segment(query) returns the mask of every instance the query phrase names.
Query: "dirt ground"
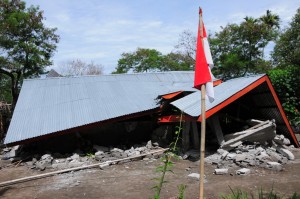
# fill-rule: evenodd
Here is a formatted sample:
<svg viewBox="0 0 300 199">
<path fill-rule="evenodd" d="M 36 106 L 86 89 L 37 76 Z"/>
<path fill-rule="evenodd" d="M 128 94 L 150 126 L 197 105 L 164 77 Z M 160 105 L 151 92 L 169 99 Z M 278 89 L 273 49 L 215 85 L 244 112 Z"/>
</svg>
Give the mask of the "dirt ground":
<svg viewBox="0 0 300 199">
<path fill-rule="evenodd" d="M 116 165 L 112 165 L 103 169 L 103 170 L 96 168 L 61 174 L 50 177 L 22 183 L 0 188 L 0 198 L 7 199 L 49 199 L 65 199 L 69 198 L 78 199 L 84 198 L 127 199 L 136 199 L 149 198 L 154 195 L 154 190 L 150 188 L 157 183 L 152 179 L 159 176 L 155 172 L 155 168 L 162 163 L 157 160 L 140 160 Z M 206 181 L 204 185 L 205 193 L 206 198 L 218 198 L 222 194 L 230 193 L 230 188 L 235 189 L 240 189 L 251 192 L 255 195 L 260 188 L 266 191 L 271 191 L 272 187 L 275 192 L 285 196 L 289 196 L 295 192 L 300 193 L 300 149 L 293 149 L 296 159 L 283 166 L 284 170 L 279 172 L 257 167 L 249 167 L 251 170 L 251 174 L 246 176 L 235 175 L 234 171 L 239 168 L 233 168 L 229 170 L 231 174 L 223 175 L 213 175 L 215 165 L 206 164 L 205 169 Z M 198 198 L 199 192 L 199 181 L 188 178 L 188 174 L 195 172 L 199 173 L 199 162 L 194 162 L 186 160 L 180 160 L 176 162 L 173 170 L 175 174 L 169 173 L 165 176 L 168 182 L 164 185 L 161 198 L 171 198 L 177 196 L 178 191 L 177 186 L 181 184 L 188 185 L 184 196 L 188 199 L 193 199 Z M 48 172 L 52 170 L 40 171 L 32 170 L 25 166 L 8 166 L 6 161 L 1 161 L 0 182 Z"/>
</svg>

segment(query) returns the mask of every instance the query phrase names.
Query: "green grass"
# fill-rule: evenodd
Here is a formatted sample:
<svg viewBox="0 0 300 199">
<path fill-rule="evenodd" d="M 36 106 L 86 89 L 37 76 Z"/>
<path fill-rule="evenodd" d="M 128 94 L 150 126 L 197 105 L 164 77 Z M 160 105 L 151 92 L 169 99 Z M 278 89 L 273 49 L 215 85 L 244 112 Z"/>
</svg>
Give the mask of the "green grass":
<svg viewBox="0 0 300 199">
<path fill-rule="evenodd" d="M 266 192 L 262 190 L 262 188 L 260 189 L 256 195 L 250 194 L 246 192 L 239 189 L 233 190 L 230 186 L 231 193 L 227 195 L 222 195 L 221 194 L 220 199 L 300 199 L 300 195 L 299 194 L 295 192 L 292 196 L 283 196 L 278 194 L 274 192 L 273 188 L 272 187 L 271 191 Z"/>
</svg>

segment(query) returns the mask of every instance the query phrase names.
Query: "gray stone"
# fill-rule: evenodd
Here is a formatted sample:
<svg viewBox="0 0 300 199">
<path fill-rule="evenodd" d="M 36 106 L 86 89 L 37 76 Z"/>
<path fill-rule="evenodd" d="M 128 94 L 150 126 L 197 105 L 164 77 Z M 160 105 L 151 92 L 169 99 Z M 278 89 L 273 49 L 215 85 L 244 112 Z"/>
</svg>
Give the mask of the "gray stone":
<svg viewBox="0 0 300 199">
<path fill-rule="evenodd" d="M 147 150 L 147 148 L 145 147 L 138 147 L 134 150 L 137 151 L 138 151 L 142 153 L 143 152 Z"/>
<path fill-rule="evenodd" d="M 107 162 L 104 163 L 99 165 L 99 168 L 102 170 L 105 168 L 110 166 L 111 165 Z"/>
<path fill-rule="evenodd" d="M 290 145 L 291 143 L 289 139 L 288 138 L 284 138 L 283 140 L 283 144 L 286 145 Z"/>
<path fill-rule="evenodd" d="M 53 163 L 52 166 L 53 169 L 59 169 L 59 170 L 68 168 L 68 163 L 64 162 L 65 163 Z"/>
<path fill-rule="evenodd" d="M 222 149 L 218 149 L 217 152 L 220 156 L 221 155 L 227 150 Z"/>
<path fill-rule="evenodd" d="M 246 168 L 243 168 L 236 171 L 237 176 L 238 175 L 246 175 L 250 174 L 250 169 Z"/>
<path fill-rule="evenodd" d="M 139 151 L 135 151 L 133 152 L 128 154 L 128 157 L 137 156 L 141 154 L 141 152 Z M 153 156 L 155 156 L 154 154 Z"/>
<path fill-rule="evenodd" d="M 281 171 L 282 169 L 282 165 L 280 163 L 276 162 L 267 162 L 267 164 L 266 168 L 271 169 L 277 171 Z"/>
<path fill-rule="evenodd" d="M 155 147 L 159 147 L 159 143 L 157 142 L 155 142 L 151 144 Z"/>
<path fill-rule="evenodd" d="M 265 160 L 270 158 L 269 155 L 265 152 L 261 152 L 260 155 L 256 156 L 256 159 L 262 162 L 265 161 Z"/>
<path fill-rule="evenodd" d="M 86 162 L 81 162 L 74 160 L 68 163 L 69 168 L 79 167 L 84 165 L 85 163 Z"/>
<path fill-rule="evenodd" d="M 107 147 L 95 145 L 93 145 L 93 149 L 98 152 L 102 151 L 103 152 L 108 152 L 109 150 L 109 148 Z"/>
<path fill-rule="evenodd" d="M 113 152 L 112 151 L 111 156 L 116 158 L 119 159 L 126 158 L 127 156 L 127 154 L 123 152 Z"/>
<path fill-rule="evenodd" d="M 44 154 L 40 159 L 42 160 L 51 159 L 52 161 L 53 157 L 49 154 Z"/>
<path fill-rule="evenodd" d="M 221 159 L 225 159 L 226 157 L 229 153 L 229 152 L 225 150 L 221 156 Z"/>
<path fill-rule="evenodd" d="M 52 165 L 50 160 L 49 162 L 46 158 L 46 160 L 41 160 L 35 163 L 35 166 L 37 169 L 44 170 L 47 168 L 52 168 Z"/>
<path fill-rule="evenodd" d="M 151 149 L 152 148 L 152 144 L 151 140 L 149 140 L 146 145 L 147 150 L 148 149 Z"/>
<path fill-rule="evenodd" d="M 95 154 L 95 156 L 99 156 L 104 154 L 104 152 L 102 151 L 97 151 Z"/>
<path fill-rule="evenodd" d="M 278 162 L 282 164 L 287 164 L 288 160 L 287 157 L 282 157 L 282 159 Z"/>
<path fill-rule="evenodd" d="M 276 150 L 281 154 L 286 157 L 290 160 L 294 160 L 295 158 L 295 157 L 292 152 L 291 152 L 287 149 L 281 147 L 277 147 Z"/>
<path fill-rule="evenodd" d="M 280 159 L 281 161 L 281 156 L 277 153 L 271 149 L 269 149 L 266 151 L 272 161 L 277 161 L 277 163 Z"/>
<path fill-rule="evenodd" d="M 123 153 L 125 151 L 123 150 L 118 148 L 114 148 L 109 151 L 111 152 L 116 152 Z"/>
<path fill-rule="evenodd" d="M 226 169 L 222 168 L 224 169 L 215 169 L 215 174 L 218 175 L 223 175 L 228 173 L 228 169 L 224 168 Z"/>
<path fill-rule="evenodd" d="M 200 178 L 200 174 L 196 173 L 192 173 L 187 176 L 190 178 L 191 178 L 199 180 Z"/>
<path fill-rule="evenodd" d="M 235 160 L 235 159 L 237 155 L 236 153 L 229 153 L 226 157 L 227 160 Z"/>
<path fill-rule="evenodd" d="M 237 154 L 235 158 L 236 163 L 237 162 L 243 161 L 248 157 L 244 154 Z"/>
</svg>

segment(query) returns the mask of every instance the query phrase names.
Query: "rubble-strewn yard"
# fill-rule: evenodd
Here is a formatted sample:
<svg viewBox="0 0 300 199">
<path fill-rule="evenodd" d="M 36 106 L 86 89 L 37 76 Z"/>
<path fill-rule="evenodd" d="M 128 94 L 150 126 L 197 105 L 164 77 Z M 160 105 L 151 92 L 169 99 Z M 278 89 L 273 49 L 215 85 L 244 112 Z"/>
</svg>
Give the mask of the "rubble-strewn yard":
<svg viewBox="0 0 300 199">
<path fill-rule="evenodd" d="M 231 188 L 239 188 L 256 194 L 260 187 L 267 191 L 273 189 L 283 195 L 290 195 L 295 192 L 299 193 L 300 187 L 299 179 L 300 175 L 300 150 L 289 146 L 288 140 L 283 136 L 277 135 L 273 140 L 273 146 L 249 143 L 244 143 L 229 151 L 222 149 L 215 151 L 207 151 L 205 173 L 205 190 L 206 198 L 217 198 L 222 193 L 229 193 Z M 116 164 L 109 164 L 105 166 L 59 174 L 49 177 L 21 183 L 0 188 L 1 198 L 126 198 L 149 198 L 155 191 L 150 189 L 156 184 L 153 178 L 158 177 L 155 168 L 161 164 L 158 155 L 149 155 L 132 161 L 121 161 Z M 131 157 L 149 152 L 158 148 L 157 144 L 149 142 L 126 149 L 122 149 L 114 147 L 93 146 L 95 153 L 91 154 L 82 154 L 78 151 L 72 154 L 51 154 L 35 155 L 20 162 L 17 157 L 9 159 L 6 157 L 15 155 L 18 148 L 6 149 L 6 155 L 2 156 L 5 160 L 1 160 L 0 182 L 36 175 L 58 170 L 96 163 Z M 199 152 L 192 150 L 180 155 L 183 159 L 175 161 L 174 174 L 168 173 L 166 179 L 168 183 L 164 185 L 162 192 L 162 198 L 172 198 L 178 194 L 177 186 L 181 184 L 187 185 L 186 198 L 198 198 L 199 184 L 197 173 L 199 173 Z"/>
<path fill-rule="evenodd" d="M 154 184 L 153 178 L 158 176 L 153 170 L 160 164 L 159 160 L 147 159 L 109 166 L 103 169 L 97 168 L 62 174 L 51 177 L 40 179 L 11 186 L 0 189 L 1 198 L 78 198 L 104 198 L 108 199 L 125 198 L 131 199 L 148 198 L 155 192 L 151 188 Z M 214 175 L 215 165 L 207 163 L 205 169 L 206 180 L 205 187 L 205 193 L 208 198 L 217 198 L 220 193 L 230 193 L 229 187 L 234 188 L 240 188 L 244 190 L 255 192 L 262 187 L 265 191 L 270 191 L 273 187 L 275 191 L 287 195 L 300 190 L 300 185 L 299 180 L 300 174 L 299 170 L 300 166 L 300 149 L 292 149 L 295 159 L 284 165 L 282 171 L 269 170 L 261 167 L 248 167 L 252 170 L 249 175 L 243 176 L 231 172 L 225 175 Z M 169 173 L 165 179 L 169 181 L 165 186 L 162 191 L 163 198 L 170 198 L 177 195 L 177 185 L 182 184 L 187 184 L 186 198 L 197 198 L 199 189 L 198 184 L 200 182 L 187 176 L 191 173 L 198 172 L 199 167 L 198 162 L 194 162 L 187 160 L 181 160 L 175 163 L 174 174 Z M 13 166 L 5 167 L 5 162 L 1 161 L 2 169 L 0 175 L 0 181 L 8 180 L 43 173 L 47 171 L 31 170 L 24 166 L 17 167 Z"/>
</svg>

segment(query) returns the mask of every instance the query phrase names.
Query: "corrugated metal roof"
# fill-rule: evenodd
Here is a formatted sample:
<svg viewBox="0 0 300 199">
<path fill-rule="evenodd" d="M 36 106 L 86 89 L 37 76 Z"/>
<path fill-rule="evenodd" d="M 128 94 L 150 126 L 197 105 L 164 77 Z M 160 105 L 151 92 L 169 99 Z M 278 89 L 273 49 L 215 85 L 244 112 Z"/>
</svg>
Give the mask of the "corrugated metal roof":
<svg viewBox="0 0 300 199">
<path fill-rule="evenodd" d="M 259 75 L 255 76 L 243 77 L 229 80 L 215 87 L 214 88 L 215 95 L 215 99 L 211 104 L 207 99 L 206 102 L 206 111 L 207 111 L 217 106 L 224 101 L 229 98 L 236 93 L 242 90 L 253 83 L 265 75 Z M 187 96 L 170 103 L 187 114 L 194 117 L 199 117 L 201 114 L 201 93 L 202 92 L 198 91 Z"/>
<path fill-rule="evenodd" d="M 167 72 L 163 73 L 126 74 L 118 75 L 86 76 L 79 77 L 38 79 L 28 80 L 24 81 L 14 113 L 5 140 L 5 144 L 16 142 L 65 130 L 93 123 L 153 109 L 160 107 L 155 99 L 161 95 L 181 90 L 194 91 L 193 84 L 194 72 Z"/>
</svg>

